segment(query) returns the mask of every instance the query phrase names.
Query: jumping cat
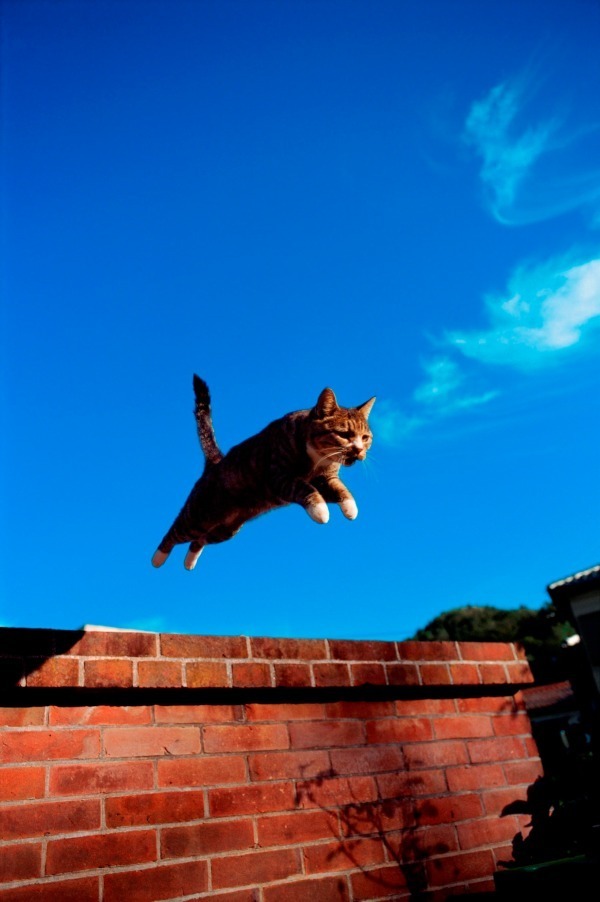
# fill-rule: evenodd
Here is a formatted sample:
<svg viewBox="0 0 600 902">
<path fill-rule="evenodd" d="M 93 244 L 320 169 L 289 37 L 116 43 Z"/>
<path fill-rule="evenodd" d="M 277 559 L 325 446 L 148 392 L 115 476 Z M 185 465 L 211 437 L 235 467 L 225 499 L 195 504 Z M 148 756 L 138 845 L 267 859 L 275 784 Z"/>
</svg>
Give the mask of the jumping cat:
<svg viewBox="0 0 600 902">
<path fill-rule="evenodd" d="M 367 422 L 375 397 L 356 408 L 339 407 L 334 393 L 330 388 L 323 389 L 313 409 L 292 412 L 273 422 L 256 435 L 235 446 L 224 456 L 218 447 L 212 425 L 209 390 L 205 382 L 194 374 L 195 415 L 200 443 L 206 460 L 203 474 L 194 486 L 181 511 L 153 555 L 152 564 L 160 568 L 176 544 L 191 543 L 183 565 L 189 570 L 193 569 L 205 545 L 223 542 L 234 536 L 245 522 L 270 510 L 292 503 L 299 503 L 316 523 L 325 524 L 329 519 L 328 502 L 339 504 L 343 514 L 351 520 L 357 516 L 358 510 L 354 498 L 338 476 L 340 465 L 348 466 L 365 459 L 372 442 L 372 434 Z"/>
</svg>

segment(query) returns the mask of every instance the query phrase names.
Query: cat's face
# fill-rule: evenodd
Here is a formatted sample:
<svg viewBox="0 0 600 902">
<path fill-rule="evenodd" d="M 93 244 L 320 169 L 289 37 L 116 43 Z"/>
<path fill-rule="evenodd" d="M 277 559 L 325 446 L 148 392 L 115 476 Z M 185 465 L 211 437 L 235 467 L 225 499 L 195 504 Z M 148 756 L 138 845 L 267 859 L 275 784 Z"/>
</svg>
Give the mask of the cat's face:
<svg viewBox="0 0 600 902">
<path fill-rule="evenodd" d="M 332 389 L 324 389 L 315 405 L 309 441 L 311 457 L 323 463 L 330 462 L 348 466 L 365 459 L 372 442 L 372 435 L 367 420 L 375 398 L 356 408 L 339 407 Z"/>
</svg>

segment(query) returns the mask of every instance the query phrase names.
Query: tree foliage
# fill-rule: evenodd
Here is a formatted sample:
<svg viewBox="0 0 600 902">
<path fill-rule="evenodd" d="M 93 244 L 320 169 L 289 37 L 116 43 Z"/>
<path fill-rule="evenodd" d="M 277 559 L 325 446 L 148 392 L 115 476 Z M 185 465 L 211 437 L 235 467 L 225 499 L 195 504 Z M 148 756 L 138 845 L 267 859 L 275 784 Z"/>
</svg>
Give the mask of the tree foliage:
<svg viewBox="0 0 600 902">
<path fill-rule="evenodd" d="M 553 604 L 549 603 L 536 610 L 522 606 L 516 609 L 501 609 L 490 606 L 465 606 L 444 612 L 432 620 L 423 628 L 417 631 L 413 638 L 422 641 L 429 640 L 515 642 L 522 644 L 536 679 L 542 681 L 560 680 L 567 677 L 567 665 L 562 647 L 566 638 L 575 632 L 569 621 L 560 620 Z"/>
</svg>

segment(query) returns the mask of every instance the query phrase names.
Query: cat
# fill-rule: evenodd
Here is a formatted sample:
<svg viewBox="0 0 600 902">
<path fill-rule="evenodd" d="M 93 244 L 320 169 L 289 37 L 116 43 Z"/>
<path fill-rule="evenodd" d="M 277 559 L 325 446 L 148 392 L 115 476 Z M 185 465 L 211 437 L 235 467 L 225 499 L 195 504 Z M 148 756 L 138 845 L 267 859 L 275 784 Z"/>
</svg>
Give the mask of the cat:
<svg viewBox="0 0 600 902">
<path fill-rule="evenodd" d="M 350 466 L 365 459 L 372 442 L 372 433 L 367 422 L 375 397 L 356 408 L 339 407 L 333 390 L 325 387 L 313 408 L 290 413 L 270 423 L 265 429 L 235 446 L 224 456 L 220 450 L 214 436 L 208 385 L 194 374 L 195 414 L 198 434 L 205 461 L 204 472 L 192 489 L 181 511 L 162 540 L 152 558 L 152 565 L 160 568 L 176 544 L 190 543 L 184 562 L 186 570 L 193 570 L 205 545 L 226 541 L 236 534 L 245 522 L 271 510 L 292 503 L 299 503 L 316 523 L 325 524 L 329 519 L 328 502 L 339 504 L 344 516 L 352 521 L 359 512 L 355 500 L 337 474 L 341 465 Z"/>
</svg>

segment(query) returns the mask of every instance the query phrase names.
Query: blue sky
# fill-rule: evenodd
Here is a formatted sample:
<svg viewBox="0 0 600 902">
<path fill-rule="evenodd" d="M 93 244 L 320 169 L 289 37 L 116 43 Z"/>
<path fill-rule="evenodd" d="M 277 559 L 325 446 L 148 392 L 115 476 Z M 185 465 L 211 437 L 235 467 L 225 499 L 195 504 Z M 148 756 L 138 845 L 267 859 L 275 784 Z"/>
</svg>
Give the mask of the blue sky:
<svg viewBox="0 0 600 902">
<path fill-rule="evenodd" d="M 410 0 L 4 0 L 2 7 L 2 178 L 1 475 L 0 623 L 73 629 L 84 623 L 201 633 L 405 639 L 443 610 L 468 604 L 541 606 L 549 582 L 599 562 L 600 224 L 600 6 L 591 0 L 539 1 Z M 192 413 L 192 372 L 209 381 L 218 443 L 228 448 L 288 411 L 311 406 L 326 385 L 349 407 L 375 396 L 371 460 L 345 473 L 361 513 L 353 523 L 334 510 L 327 526 L 317 526 L 295 505 L 249 523 L 233 541 L 208 548 L 193 574 L 183 570 L 183 547 L 157 572 L 149 559 L 202 469 Z"/>
</svg>

